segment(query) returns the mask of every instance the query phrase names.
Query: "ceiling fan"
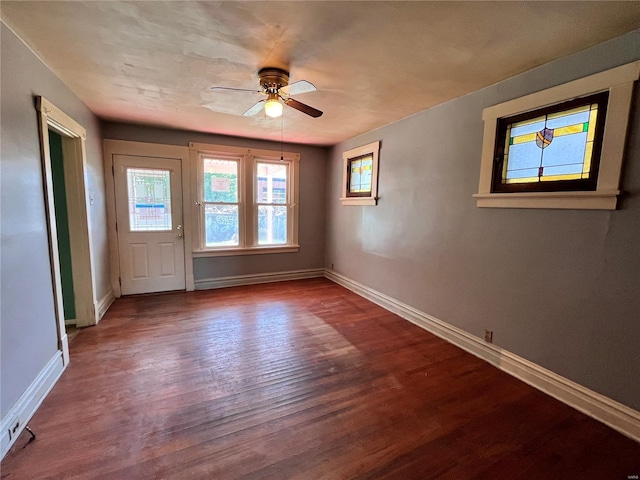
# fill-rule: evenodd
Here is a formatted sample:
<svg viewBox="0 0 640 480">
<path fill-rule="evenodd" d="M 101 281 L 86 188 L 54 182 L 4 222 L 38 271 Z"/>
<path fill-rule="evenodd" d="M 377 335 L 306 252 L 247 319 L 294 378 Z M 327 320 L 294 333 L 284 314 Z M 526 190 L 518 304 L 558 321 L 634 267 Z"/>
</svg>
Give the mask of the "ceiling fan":
<svg viewBox="0 0 640 480">
<path fill-rule="evenodd" d="M 266 97 L 258 102 L 243 113 L 243 116 L 252 116 L 257 114 L 264 108 L 265 114 L 270 117 L 278 117 L 282 115 L 283 107 L 283 103 L 295 109 L 312 117 L 317 118 L 321 116 L 323 112 L 290 97 L 294 95 L 317 91 L 316 87 L 311 83 L 305 80 L 302 80 L 289 84 L 289 72 L 278 68 L 267 67 L 261 69 L 258 74 L 261 87 L 261 90 L 256 90 L 228 87 L 212 87 L 212 91 L 242 91 L 256 93 L 260 94 Z"/>
</svg>

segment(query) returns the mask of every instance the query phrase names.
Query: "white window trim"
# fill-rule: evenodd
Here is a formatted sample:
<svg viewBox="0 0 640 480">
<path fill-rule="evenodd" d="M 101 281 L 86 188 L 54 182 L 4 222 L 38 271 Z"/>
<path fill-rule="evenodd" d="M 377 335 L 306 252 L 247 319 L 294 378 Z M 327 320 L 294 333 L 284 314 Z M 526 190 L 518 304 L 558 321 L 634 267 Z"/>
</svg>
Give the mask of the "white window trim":
<svg viewBox="0 0 640 480">
<path fill-rule="evenodd" d="M 380 140 L 343 152 L 343 170 L 342 195 L 340 199 L 343 205 L 377 205 L 378 177 L 379 154 Z M 347 196 L 348 172 L 348 167 L 349 159 L 366 155 L 373 154 L 372 177 L 372 187 L 370 196 L 350 197 Z"/>
<path fill-rule="evenodd" d="M 195 166 L 193 173 L 192 184 L 197 185 L 192 204 L 192 216 L 197 220 L 193 222 L 193 233 L 192 254 L 194 258 L 221 256 L 290 253 L 299 251 L 298 236 L 299 214 L 299 173 L 300 153 L 286 152 L 190 142 L 189 147 L 191 164 Z M 239 221 L 244 229 L 244 235 L 238 247 L 206 247 L 204 240 L 202 217 L 203 186 L 201 181 L 203 165 L 201 159 L 205 155 L 240 159 L 240 164 L 238 184 L 239 192 Z M 257 204 L 255 200 L 254 184 L 256 161 L 280 161 L 281 157 L 290 164 L 289 175 L 289 184 L 291 197 L 287 237 L 290 243 L 282 245 L 257 245 Z"/>
<path fill-rule="evenodd" d="M 599 209 L 612 210 L 616 209 L 626 136 L 634 83 L 640 76 L 640 61 L 631 63 L 487 108 L 483 110 L 484 130 L 479 188 L 478 193 L 473 195 L 477 200 L 477 207 L 510 208 Z M 609 97 L 596 191 L 492 193 L 491 188 L 496 131 L 498 119 L 511 116 L 587 95 L 609 90 Z"/>
</svg>

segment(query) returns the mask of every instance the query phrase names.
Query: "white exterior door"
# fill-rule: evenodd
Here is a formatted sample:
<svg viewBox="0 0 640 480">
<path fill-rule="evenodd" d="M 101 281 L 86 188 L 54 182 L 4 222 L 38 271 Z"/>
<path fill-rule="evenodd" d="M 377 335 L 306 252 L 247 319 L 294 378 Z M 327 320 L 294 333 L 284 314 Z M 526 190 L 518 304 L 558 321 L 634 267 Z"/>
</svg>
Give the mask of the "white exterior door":
<svg viewBox="0 0 640 480">
<path fill-rule="evenodd" d="M 118 244 L 121 290 L 123 295 L 179 290 L 185 289 L 184 231 L 182 220 L 181 163 L 178 159 L 145 157 L 124 155 L 114 155 L 114 171 Z"/>
</svg>

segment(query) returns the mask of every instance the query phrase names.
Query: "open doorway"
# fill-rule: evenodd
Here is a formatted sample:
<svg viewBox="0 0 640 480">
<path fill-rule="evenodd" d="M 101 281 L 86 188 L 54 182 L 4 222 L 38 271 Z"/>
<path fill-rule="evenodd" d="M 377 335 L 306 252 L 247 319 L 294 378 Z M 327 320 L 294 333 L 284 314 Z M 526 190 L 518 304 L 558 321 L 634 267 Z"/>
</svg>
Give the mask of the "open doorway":
<svg viewBox="0 0 640 480">
<path fill-rule="evenodd" d="M 72 256 L 70 243 L 69 220 L 64 171 L 64 157 L 62 147 L 62 136 L 49 128 L 49 145 L 51 165 L 56 229 L 58 244 L 58 256 L 60 268 L 61 284 L 65 325 L 76 327 L 76 314 L 72 267 Z"/>
<path fill-rule="evenodd" d="M 92 265 L 88 210 L 85 185 L 85 146 L 86 132 L 84 128 L 44 98 L 36 96 L 36 104 L 39 114 L 44 187 L 49 236 L 50 256 L 59 343 L 59 348 L 62 352 L 64 365 L 69 363 L 69 350 L 66 323 L 81 327 L 97 324 L 94 279 Z"/>
</svg>

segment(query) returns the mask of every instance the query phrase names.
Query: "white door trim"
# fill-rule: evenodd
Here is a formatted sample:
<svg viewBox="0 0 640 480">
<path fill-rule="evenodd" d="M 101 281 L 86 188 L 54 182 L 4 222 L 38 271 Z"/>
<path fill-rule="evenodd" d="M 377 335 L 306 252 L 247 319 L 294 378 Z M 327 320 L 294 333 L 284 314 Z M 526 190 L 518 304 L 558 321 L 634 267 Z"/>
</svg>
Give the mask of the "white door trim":
<svg viewBox="0 0 640 480">
<path fill-rule="evenodd" d="M 72 272 L 75 296 L 76 324 L 80 327 L 95 325 L 98 320 L 97 316 L 95 286 L 95 273 L 93 268 L 91 244 L 91 233 L 89 227 L 89 212 L 85 186 L 86 154 L 85 142 L 87 133 L 84 128 L 45 98 L 36 96 L 36 105 L 39 119 L 41 151 L 45 199 L 54 295 L 54 300 L 59 346 L 62 352 L 64 366 L 69 363 L 69 348 L 65 327 L 59 259 L 58 254 L 58 242 L 53 194 L 53 186 L 49 138 L 49 128 L 61 134 L 64 160 L 64 170 L 72 259 Z"/>
<path fill-rule="evenodd" d="M 110 252 L 111 280 L 112 288 L 115 296 L 119 298 L 122 294 L 119 281 L 120 275 L 120 264 L 116 226 L 116 213 L 114 171 L 114 155 L 122 155 L 148 157 L 175 158 L 181 161 L 182 185 L 182 201 L 184 241 L 186 291 L 191 291 L 195 290 L 193 271 L 191 227 L 191 210 L 190 206 L 191 192 L 191 171 L 189 159 L 189 150 L 187 146 L 179 146 L 107 139 L 103 140 L 107 212 L 107 228 Z"/>
</svg>

